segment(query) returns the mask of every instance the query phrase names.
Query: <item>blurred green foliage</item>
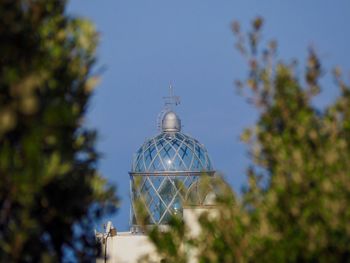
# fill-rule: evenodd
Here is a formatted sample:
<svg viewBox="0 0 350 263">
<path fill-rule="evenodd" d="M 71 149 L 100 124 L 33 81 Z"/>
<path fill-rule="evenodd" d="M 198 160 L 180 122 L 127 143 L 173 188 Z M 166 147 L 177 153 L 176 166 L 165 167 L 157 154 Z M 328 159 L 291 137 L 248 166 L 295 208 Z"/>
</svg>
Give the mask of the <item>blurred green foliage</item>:
<svg viewBox="0 0 350 263">
<path fill-rule="evenodd" d="M 350 262 L 350 92 L 350 87 L 343 81 L 339 68 L 334 71 L 335 84 L 339 89 L 337 100 L 321 110 L 314 105 L 313 99 L 320 91 L 320 78 L 323 72 L 320 62 L 314 51 L 310 50 L 305 71 L 301 70 L 299 65 L 294 61 L 290 63 L 279 61 L 276 54 L 277 46 L 275 41 L 268 42 L 263 48 L 261 33 L 263 21 L 260 17 L 252 22 L 252 28 L 248 34 L 242 33 L 238 22 L 233 23 L 232 28 L 237 40 L 236 46 L 248 62 L 249 74 L 245 80 L 236 82 L 238 89 L 259 112 L 256 124 L 242 133 L 242 140 L 248 144 L 251 164 L 247 171 L 248 183 L 241 195 L 234 194 L 223 181 L 216 177 L 214 184 L 221 185 L 222 190 L 217 196 L 215 212 L 203 212 L 198 219 L 202 231 L 197 235 L 191 234 L 191 225 L 187 225 L 174 217 L 169 230 L 164 233 L 156 228 L 148 233 L 164 262 L 188 262 L 197 256 L 199 262 L 346 262 Z"/>
<path fill-rule="evenodd" d="M 96 170 L 99 155 L 95 148 L 96 132 L 83 126 L 88 103 L 98 78 L 91 73 L 95 60 L 95 50 L 98 40 L 98 36 L 92 24 L 86 20 L 68 16 L 65 10 L 66 0 L 0 0 L 0 262 L 55 262 L 70 261 L 89 262 L 94 260 L 95 246 L 93 223 L 104 214 L 113 211 L 117 202 L 113 188 L 106 186 L 105 182 Z"/>
</svg>

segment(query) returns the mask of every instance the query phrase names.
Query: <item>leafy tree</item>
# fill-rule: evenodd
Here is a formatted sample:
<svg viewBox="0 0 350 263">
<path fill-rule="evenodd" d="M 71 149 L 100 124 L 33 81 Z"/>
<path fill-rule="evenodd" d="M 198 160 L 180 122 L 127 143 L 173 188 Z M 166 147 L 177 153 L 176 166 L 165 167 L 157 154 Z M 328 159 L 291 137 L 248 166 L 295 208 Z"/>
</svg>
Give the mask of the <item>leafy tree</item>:
<svg viewBox="0 0 350 263">
<path fill-rule="evenodd" d="M 97 79 L 91 72 L 95 59 L 95 52 L 98 36 L 92 24 L 86 20 L 68 16 L 65 11 L 66 1 L 62 0 L 1 0 L 0 5 L 0 262 L 32 262 L 93 261 L 95 243 L 93 231 L 93 222 L 107 212 L 112 212 L 116 203 L 114 189 L 106 186 L 104 181 L 96 169 L 99 156 L 95 148 L 96 132 L 83 126 L 88 103 Z"/>
<path fill-rule="evenodd" d="M 203 213 L 198 219 L 202 230 L 199 235 L 191 235 L 190 227 L 174 218 L 169 231 L 164 233 L 155 228 L 148 233 L 165 262 L 187 262 L 197 254 L 199 262 L 350 262 L 350 104 L 350 88 L 342 79 L 340 69 L 334 70 L 335 82 L 339 89 L 339 95 L 333 103 L 321 109 L 315 106 L 313 99 L 321 90 L 320 81 L 323 71 L 319 60 L 314 51 L 310 50 L 304 74 L 298 74 L 301 70 L 296 62 L 289 63 L 277 60 L 276 52 L 277 46 L 275 41 L 268 42 L 265 49 L 261 47 L 261 29 L 264 22 L 260 17 L 253 21 L 252 29 L 247 35 L 242 33 L 238 23 L 233 23 L 232 28 L 238 40 L 236 46 L 247 60 L 249 67 L 248 79 L 237 82 L 238 89 L 248 97 L 248 101 L 258 110 L 259 116 L 255 126 L 242 132 L 242 140 L 248 144 L 251 164 L 247 172 L 248 184 L 240 196 L 235 195 L 224 182 L 215 179 L 214 184 L 221 185 L 222 192 L 217 195 L 217 208 L 215 213 Z"/>
</svg>

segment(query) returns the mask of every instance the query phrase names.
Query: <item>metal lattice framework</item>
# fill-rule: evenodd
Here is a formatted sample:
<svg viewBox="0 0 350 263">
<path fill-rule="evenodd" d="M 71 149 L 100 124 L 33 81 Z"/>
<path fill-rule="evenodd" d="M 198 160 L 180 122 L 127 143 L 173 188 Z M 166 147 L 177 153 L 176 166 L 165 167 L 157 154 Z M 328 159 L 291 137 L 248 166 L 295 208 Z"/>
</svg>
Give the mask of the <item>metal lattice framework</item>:
<svg viewBox="0 0 350 263">
<path fill-rule="evenodd" d="M 134 160 L 132 168 L 132 172 L 141 172 L 143 173 L 169 171 L 211 171 L 212 169 L 211 163 L 205 147 L 193 138 L 180 132 L 174 133 L 162 133 L 155 137 L 146 141 L 138 151 Z"/>
<path fill-rule="evenodd" d="M 149 216 L 148 220 L 150 224 L 155 224 L 159 225 L 167 224 L 171 215 L 182 215 L 182 205 L 190 195 L 196 195 L 198 190 L 198 181 L 201 175 L 206 174 L 213 174 L 213 169 L 207 151 L 203 145 L 193 138 L 180 132 L 162 132 L 162 133 L 146 141 L 140 148 L 135 155 L 130 174 L 131 180 L 131 186 L 132 204 L 136 200 L 141 200 L 144 204 Z M 132 207 L 132 225 L 136 225 L 135 212 Z"/>
</svg>

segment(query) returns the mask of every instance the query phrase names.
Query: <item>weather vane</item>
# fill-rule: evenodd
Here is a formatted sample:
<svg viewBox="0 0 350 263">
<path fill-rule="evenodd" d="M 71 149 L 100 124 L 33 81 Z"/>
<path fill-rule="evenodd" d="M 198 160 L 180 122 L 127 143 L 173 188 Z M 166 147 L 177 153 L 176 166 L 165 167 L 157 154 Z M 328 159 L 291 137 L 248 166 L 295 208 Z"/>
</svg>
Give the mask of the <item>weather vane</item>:
<svg viewBox="0 0 350 263">
<path fill-rule="evenodd" d="M 176 106 L 180 104 L 180 97 L 174 95 L 174 90 L 172 85 L 170 83 L 169 88 L 169 96 L 167 96 L 163 97 L 165 105 L 165 109 L 169 109 L 168 110 L 172 109 L 173 106 Z"/>
<path fill-rule="evenodd" d="M 169 88 L 169 96 L 167 96 L 163 97 L 164 101 L 164 108 L 159 114 L 157 120 L 157 126 L 159 131 L 163 130 L 162 129 L 161 127 L 162 125 L 162 120 L 165 114 L 173 109 L 173 106 L 176 106 L 180 104 L 180 97 L 174 95 L 174 90 L 172 85 L 170 83 Z"/>
</svg>

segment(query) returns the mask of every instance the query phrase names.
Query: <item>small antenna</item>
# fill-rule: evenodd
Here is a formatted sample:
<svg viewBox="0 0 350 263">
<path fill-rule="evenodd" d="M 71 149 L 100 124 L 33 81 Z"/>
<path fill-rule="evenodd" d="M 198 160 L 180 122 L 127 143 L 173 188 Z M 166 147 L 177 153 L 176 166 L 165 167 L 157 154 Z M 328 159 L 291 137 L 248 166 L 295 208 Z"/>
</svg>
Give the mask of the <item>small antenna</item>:
<svg viewBox="0 0 350 263">
<path fill-rule="evenodd" d="M 169 86 L 169 96 L 167 96 L 163 97 L 164 101 L 164 107 L 163 109 L 158 116 L 157 121 L 157 126 L 159 131 L 161 131 L 162 121 L 163 118 L 165 114 L 173 109 L 173 107 L 179 105 L 181 101 L 179 96 L 175 96 L 174 93 L 174 89 L 171 83 Z"/>
<path fill-rule="evenodd" d="M 171 110 L 173 106 L 176 106 L 180 104 L 180 97 L 174 95 L 174 89 L 172 85 L 170 83 L 169 88 L 169 96 L 163 97 L 165 105 L 165 108 Z"/>
</svg>

